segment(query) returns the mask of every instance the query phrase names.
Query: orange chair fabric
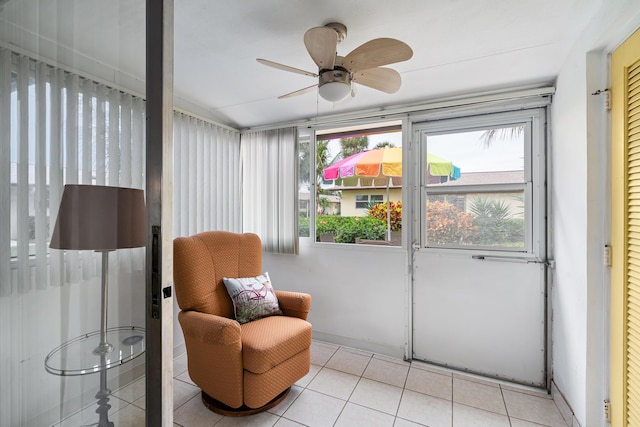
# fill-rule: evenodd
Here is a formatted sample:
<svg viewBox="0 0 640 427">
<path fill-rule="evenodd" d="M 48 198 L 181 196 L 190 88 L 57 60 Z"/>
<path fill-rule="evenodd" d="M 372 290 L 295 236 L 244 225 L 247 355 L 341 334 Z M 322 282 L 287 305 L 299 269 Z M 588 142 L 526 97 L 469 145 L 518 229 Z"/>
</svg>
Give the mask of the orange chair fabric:
<svg viewBox="0 0 640 427">
<path fill-rule="evenodd" d="M 210 231 L 174 240 L 174 283 L 176 299 L 181 310 L 178 316 L 184 335 L 187 352 L 189 374 L 193 382 L 211 397 L 232 408 L 248 407 L 257 408 L 265 405 L 309 372 L 312 331 L 311 324 L 306 321 L 312 300 L 308 294 L 275 290 L 284 316 L 272 316 L 240 325 L 234 318 L 233 304 L 222 281 L 223 277 L 252 277 L 262 274 L 262 246 L 258 236 L 251 233 L 239 234 L 221 231 Z"/>
</svg>

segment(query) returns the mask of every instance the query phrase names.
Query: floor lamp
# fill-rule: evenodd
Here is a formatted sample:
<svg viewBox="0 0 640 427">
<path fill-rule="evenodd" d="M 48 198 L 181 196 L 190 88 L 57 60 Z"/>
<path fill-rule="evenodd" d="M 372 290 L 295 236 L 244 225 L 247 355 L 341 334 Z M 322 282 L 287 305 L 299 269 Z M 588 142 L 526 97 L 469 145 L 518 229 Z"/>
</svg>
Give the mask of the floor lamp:
<svg viewBox="0 0 640 427">
<path fill-rule="evenodd" d="M 110 391 L 107 387 L 107 369 L 130 360 L 138 355 L 144 348 L 128 359 L 115 364 L 110 360 L 115 346 L 107 340 L 111 330 L 107 328 L 108 296 L 108 262 L 109 252 L 119 249 L 145 246 L 146 238 L 144 192 L 138 189 L 104 186 L 84 185 L 65 185 L 63 194 L 50 244 L 51 249 L 90 250 L 101 253 L 102 258 L 101 277 L 101 313 L 98 345 L 92 350 L 93 355 L 99 358 L 99 366 L 93 371 L 79 373 L 100 372 L 100 389 L 96 396 L 98 400 L 99 427 L 112 427 L 113 423 L 108 420 L 109 400 Z M 76 351 L 83 351 L 86 344 L 82 345 L 91 333 L 63 345 L 50 354 L 44 362 L 48 369 L 50 356 L 54 353 L 64 353 L 56 350 L 64 348 L 66 353 Z M 145 335 L 134 335 L 117 342 L 118 346 L 135 344 L 143 339 Z M 76 372 L 71 370 L 60 369 L 53 372 L 64 376 L 66 372 Z M 112 356 L 117 359 L 122 356 L 115 354 Z M 141 331 L 135 327 L 131 330 Z M 120 335 L 112 335 L 119 339 Z"/>
</svg>

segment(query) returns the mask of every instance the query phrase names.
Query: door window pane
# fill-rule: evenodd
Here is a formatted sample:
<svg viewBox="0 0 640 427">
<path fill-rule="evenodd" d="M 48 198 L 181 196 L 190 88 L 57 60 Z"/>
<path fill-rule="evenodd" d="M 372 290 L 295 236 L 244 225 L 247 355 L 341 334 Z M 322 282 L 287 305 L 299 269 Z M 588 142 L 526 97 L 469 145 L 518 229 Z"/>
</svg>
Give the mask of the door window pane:
<svg viewBox="0 0 640 427">
<path fill-rule="evenodd" d="M 521 251 L 526 248 L 527 210 L 527 184 L 525 164 L 528 160 L 525 137 L 528 129 L 526 124 L 515 125 L 467 131 L 423 135 L 426 148 L 426 166 L 424 170 L 423 183 L 426 217 L 425 225 L 426 247 L 479 247 Z"/>
</svg>

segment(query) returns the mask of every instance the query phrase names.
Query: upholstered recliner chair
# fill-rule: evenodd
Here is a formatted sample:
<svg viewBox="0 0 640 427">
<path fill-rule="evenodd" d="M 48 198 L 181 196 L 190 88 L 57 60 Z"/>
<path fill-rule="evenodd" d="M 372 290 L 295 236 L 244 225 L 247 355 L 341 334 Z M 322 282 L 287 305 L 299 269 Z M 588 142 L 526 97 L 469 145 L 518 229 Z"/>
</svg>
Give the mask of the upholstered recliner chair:
<svg viewBox="0 0 640 427">
<path fill-rule="evenodd" d="M 226 414 L 248 414 L 268 409 L 282 400 L 292 385 L 309 372 L 312 326 L 306 320 L 312 300 L 309 294 L 274 290 L 282 314 L 265 317 L 242 324 L 235 320 L 234 304 L 222 278 L 251 278 L 262 274 L 262 248 L 260 238 L 253 233 L 238 234 L 221 231 L 212 231 L 174 239 L 174 279 L 176 299 L 181 310 L 178 316 L 185 340 L 189 374 L 192 380 L 202 391 L 203 403 L 213 411 Z"/>
</svg>

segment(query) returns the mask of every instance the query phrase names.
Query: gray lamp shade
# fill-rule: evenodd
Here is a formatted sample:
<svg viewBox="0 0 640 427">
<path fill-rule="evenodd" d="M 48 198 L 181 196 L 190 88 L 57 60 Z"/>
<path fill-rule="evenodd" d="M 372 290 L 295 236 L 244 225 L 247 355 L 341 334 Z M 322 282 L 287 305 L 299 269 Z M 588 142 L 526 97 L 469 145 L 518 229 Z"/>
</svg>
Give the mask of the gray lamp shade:
<svg viewBox="0 0 640 427">
<path fill-rule="evenodd" d="M 60 249 L 107 251 L 123 248 L 129 248 L 145 246 L 146 242 L 146 231 L 145 220 L 146 216 L 143 190 L 108 186 L 80 185 L 70 185 L 65 185 L 55 226 L 50 244 L 51 248 Z"/>
</svg>

